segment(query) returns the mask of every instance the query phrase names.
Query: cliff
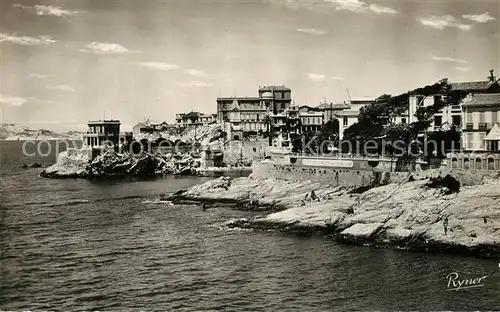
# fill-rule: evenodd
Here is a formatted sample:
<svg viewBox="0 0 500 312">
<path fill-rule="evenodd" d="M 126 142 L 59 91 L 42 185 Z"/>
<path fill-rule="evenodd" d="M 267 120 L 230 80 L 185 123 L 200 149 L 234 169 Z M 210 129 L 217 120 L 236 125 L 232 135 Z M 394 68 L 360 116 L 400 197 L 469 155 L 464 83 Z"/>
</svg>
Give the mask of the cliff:
<svg viewBox="0 0 500 312">
<path fill-rule="evenodd" d="M 72 131 L 64 133 L 59 133 L 44 129 L 30 129 L 27 127 L 20 126 L 13 124 L 7 124 L 3 123 L 5 124 L 0 124 L 0 140 L 82 140 L 82 134 L 84 133 Z"/>
<path fill-rule="evenodd" d="M 337 187 L 309 181 L 287 181 L 271 179 L 260 180 L 249 178 L 231 179 L 224 177 L 194 187 L 172 197 L 196 200 L 234 200 L 251 206 L 265 205 L 282 211 L 251 219 L 234 220 L 228 223 L 229 227 L 251 228 L 309 233 L 314 232 L 331 235 L 334 239 L 355 244 L 410 249 L 463 251 L 484 256 L 499 254 L 500 248 L 500 181 L 498 173 L 450 172 L 434 172 L 422 174 L 408 175 L 404 181 L 373 187 Z M 447 232 L 444 231 L 446 218 L 448 222 Z"/>
</svg>

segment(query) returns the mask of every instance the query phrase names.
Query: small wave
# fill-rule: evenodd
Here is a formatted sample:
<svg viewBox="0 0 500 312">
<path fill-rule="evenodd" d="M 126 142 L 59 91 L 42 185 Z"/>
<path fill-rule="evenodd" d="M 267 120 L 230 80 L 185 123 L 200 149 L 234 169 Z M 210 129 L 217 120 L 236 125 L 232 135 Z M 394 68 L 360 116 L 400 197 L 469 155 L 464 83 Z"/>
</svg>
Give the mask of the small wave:
<svg viewBox="0 0 500 312">
<path fill-rule="evenodd" d="M 87 200 L 68 200 L 66 201 L 55 202 L 49 203 L 42 203 L 41 205 L 45 207 L 51 207 L 68 206 L 72 206 L 85 203 L 89 203 L 91 201 Z"/>
<path fill-rule="evenodd" d="M 154 199 L 156 200 L 147 200 L 140 202 L 143 204 L 166 204 L 170 206 L 172 206 L 174 205 L 173 202 L 166 200 Z"/>
</svg>

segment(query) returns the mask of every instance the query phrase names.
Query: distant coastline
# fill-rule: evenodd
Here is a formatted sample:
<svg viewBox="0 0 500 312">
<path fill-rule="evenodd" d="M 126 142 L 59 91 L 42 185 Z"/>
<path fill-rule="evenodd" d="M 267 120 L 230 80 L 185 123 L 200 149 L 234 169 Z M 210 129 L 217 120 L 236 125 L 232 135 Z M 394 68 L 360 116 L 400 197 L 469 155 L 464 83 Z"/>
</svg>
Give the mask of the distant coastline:
<svg viewBox="0 0 500 312">
<path fill-rule="evenodd" d="M 60 133 L 51 130 L 43 129 L 31 129 L 27 127 L 14 124 L 2 123 L 4 124 L 0 124 L 0 140 L 5 141 L 16 141 L 39 140 L 73 140 L 78 141 L 82 140 L 83 132 L 71 131 Z"/>
</svg>

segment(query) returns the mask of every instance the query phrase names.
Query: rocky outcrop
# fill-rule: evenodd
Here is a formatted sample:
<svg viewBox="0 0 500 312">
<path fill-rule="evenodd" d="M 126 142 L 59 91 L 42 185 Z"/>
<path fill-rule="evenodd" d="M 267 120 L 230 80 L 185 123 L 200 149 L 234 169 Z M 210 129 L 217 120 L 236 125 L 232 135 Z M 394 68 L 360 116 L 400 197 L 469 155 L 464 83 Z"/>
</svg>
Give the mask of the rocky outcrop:
<svg viewBox="0 0 500 312">
<path fill-rule="evenodd" d="M 334 187 L 306 181 L 258 180 L 247 178 L 232 179 L 222 178 L 193 187 L 182 194 L 183 198 L 200 199 L 231 199 L 245 202 L 256 200 L 260 203 L 271 204 L 284 210 L 257 218 L 235 220 L 228 223 L 228 227 L 258 228 L 258 229 L 328 234 L 340 241 L 358 244 L 385 247 L 463 251 L 483 256 L 497 255 L 500 250 L 500 179 L 494 175 L 477 173 L 445 172 L 440 179 L 436 171 L 434 174 L 414 175 L 407 181 L 373 187 L 362 192 L 353 192 L 351 187 Z M 445 232 L 445 219 L 449 220 Z"/>
<path fill-rule="evenodd" d="M 87 166 L 90 160 L 90 154 L 86 151 L 82 150 L 81 152 L 77 153 L 73 153 L 68 151 L 62 152 L 58 155 L 57 163 L 43 170 L 40 174 L 42 177 L 55 178 L 71 178 L 88 177 Z"/>
<path fill-rule="evenodd" d="M 60 153 L 56 164 L 47 168 L 41 172 L 41 176 L 52 178 L 77 178 L 100 177 L 125 176 L 150 177 L 155 175 L 174 174 L 181 174 L 187 171 L 191 172 L 198 165 L 199 160 L 188 155 L 154 154 L 144 153 L 140 155 L 120 154 L 113 151 L 108 151 L 92 160 L 88 151 L 83 150 L 77 151 L 73 150 L 69 155 L 68 152 Z M 179 160 L 183 160 L 183 166 L 177 166 L 175 162 Z"/>
</svg>

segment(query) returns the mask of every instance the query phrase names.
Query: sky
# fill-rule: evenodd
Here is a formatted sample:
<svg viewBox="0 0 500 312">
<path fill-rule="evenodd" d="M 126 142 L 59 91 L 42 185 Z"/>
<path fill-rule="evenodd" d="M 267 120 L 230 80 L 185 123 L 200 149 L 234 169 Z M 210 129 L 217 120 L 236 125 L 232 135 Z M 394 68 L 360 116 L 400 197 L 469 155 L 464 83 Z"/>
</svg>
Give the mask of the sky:
<svg viewBox="0 0 500 312">
<path fill-rule="evenodd" d="M 147 119 L 174 122 L 176 113 L 194 111 L 215 113 L 217 96 L 256 96 L 260 85 L 284 85 L 292 89 L 292 99 L 298 105 L 316 105 L 324 101 L 341 103 L 349 99 L 347 89 L 353 98 L 378 96 L 386 93 L 394 95 L 447 78 L 453 82 L 486 80 L 490 69 L 494 69 L 500 77 L 500 0 L 198 0 L 0 0 L 0 89 L 1 121 L 30 127 L 57 130 L 84 130 L 87 121 L 105 118 L 122 120 L 122 130 L 129 130 L 138 122 Z"/>
</svg>

